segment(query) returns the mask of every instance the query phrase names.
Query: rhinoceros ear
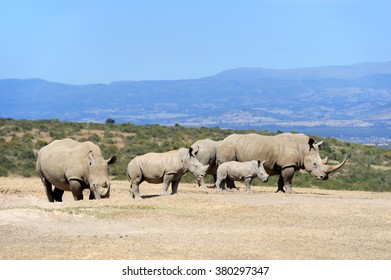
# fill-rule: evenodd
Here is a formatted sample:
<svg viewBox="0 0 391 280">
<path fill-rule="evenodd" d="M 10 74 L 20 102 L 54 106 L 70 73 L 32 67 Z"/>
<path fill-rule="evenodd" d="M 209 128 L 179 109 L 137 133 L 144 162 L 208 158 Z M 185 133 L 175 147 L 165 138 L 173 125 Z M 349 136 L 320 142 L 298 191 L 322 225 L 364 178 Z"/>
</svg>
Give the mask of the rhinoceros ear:
<svg viewBox="0 0 391 280">
<path fill-rule="evenodd" d="M 189 156 L 191 157 L 195 157 L 193 153 L 193 148 L 191 147 L 189 147 Z"/>
<path fill-rule="evenodd" d="M 196 155 L 198 154 L 199 150 L 199 146 L 195 146 L 197 147 L 193 148 L 193 154 Z"/>
<path fill-rule="evenodd" d="M 308 142 L 309 146 L 309 150 L 314 149 L 315 150 L 314 146 L 313 145 L 315 141 L 313 138 L 310 138 Z"/>
<path fill-rule="evenodd" d="M 323 140 L 321 141 L 316 144 L 319 148 L 323 143 Z"/>
<path fill-rule="evenodd" d="M 115 155 L 113 156 L 107 160 L 107 164 L 110 165 L 115 163 L 117 158 L 116 157 Z"/>
<path fill-rule="evenodd" d="M 95 160 L 92 153 L 94 151 L 90 150 L 92 151 L 89 151 L 88 155 L 89 161 L 89 165 L 95 164 L 96 161 Z"/>
</svg>

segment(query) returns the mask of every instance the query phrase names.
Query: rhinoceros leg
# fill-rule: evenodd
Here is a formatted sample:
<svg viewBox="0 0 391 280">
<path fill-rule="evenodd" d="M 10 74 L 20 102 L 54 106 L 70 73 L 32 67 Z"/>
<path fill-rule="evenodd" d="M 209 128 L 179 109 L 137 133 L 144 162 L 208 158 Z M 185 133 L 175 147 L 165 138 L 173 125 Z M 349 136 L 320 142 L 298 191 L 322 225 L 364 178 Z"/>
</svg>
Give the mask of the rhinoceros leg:
<svg viewBox="0 0 391 280">
<path fill-rule="evenodd" d="M 174 180 L 173 180 L 171 184 L 172 188 L 172 192 L 171 194 L 173 195 L 178 193 L 178 189 L 179 183 L 181 178 L 178 179 Z"/>
<path fill-rule="evenodd" d="M 246 191 L 247 193 L 251 193 L 251 186 L 252 178 L 246 178 L 244 182 L 246 187 Z"/>
<path fill-rule="evenodd" d="M 45 178 L 41 178 L 43 185 L 44 185 L 46 194 L 49 201 L 50 202 L 54 202 L 55 200 L 54 201 L 54 196 L 52 188 L 52 184 Z"/>
<path fill-rule="evenodd" d="M 217 176 L 216 185 L 217 191 L 220 192 L 221 192 L 224 186 L 225 189 L 225 182 L 222 178 L 218 177 Z"/>
<path fill-rule="evenodd" d="M 236 189 L 240 189 L 235 185 L 234 181 L 228 178 L 226 180 L 226 187 L 227 189 L 231 189 L 235 188 Z"/>
<path fill-rule="evenodd" d="M 198 179 L 197 177 L 197 183 L 198 187 L 205 188 L 205 183 L 204 179 Z"/>
<path fill-rule="evenodd" d="M 291 187 L 292 183 L 293 176 L 295 171 L 295 168 L 293 167 L 285 167 L 281 172 L 278 182 L 278 188 L 277 192 L 281 191 L 284 192 L 291 193 L 293 192 Z"/>
<path fill-rule="evenodd" d="M 62 202 L 62 197 L 64 192 L 65 191 L 55 187 L 53 193 L 54 199 L 55 201 Z"/>
<path fill-rule="evenodd" d="M 202 179 L 198 179 L 197 177 L 197 183 L 198 187 L 202 188 L 206 188 L 206 186 L 204 178 Z M 213 180 L 214 186 L 215 188 L 216 186 L 217 175 L 215 174 L 211 175 L 213 176 Z"/>
<path fill-rule="evenodd" d="M 139 193 L 139 183 L 134 182 L 132 183 L 131 184 L 130 189 L 130 193 L 135 200 L 142 200 L 142 198 Z"/>
<path fill-rule="evenodd" d="M 214 187 L 216 187 L 217 176 L 215 173 L 213 176 Z"/>
<path fill-rule="evenodd" d="M 95 195 L 94 195 L 93 191 L 90 190 L 89 199 L 90 200 L 94 200 L 95 199 Z"/>
<path fill-rule="evenodd" d="M 79 200 L 83 200 L 83 195 L 82 190 L 83 190 L 82 186 L 80 182 L 76 180 L 70 180 L 69 183 L 70 188 L 73 195 L 75 201 Z"/>
<path fill-rule="evenodd" d="M 280 173 L 278 181 L 278 188 L 276 192 L 276 193 L 279 192 L 284 192 L 285 194 L 284 185 L 284 181 L 282 176 Z"/>
<path fill-rule="evenodd" d="M 168 194 L 168 190 L 169 186 L 173 180 L 174 179 L 174 175 L 166 174 L 165 174 L 163 178 L 163 182 L 162 187 L 161 195 L 166 195 Z"/>
</svg>

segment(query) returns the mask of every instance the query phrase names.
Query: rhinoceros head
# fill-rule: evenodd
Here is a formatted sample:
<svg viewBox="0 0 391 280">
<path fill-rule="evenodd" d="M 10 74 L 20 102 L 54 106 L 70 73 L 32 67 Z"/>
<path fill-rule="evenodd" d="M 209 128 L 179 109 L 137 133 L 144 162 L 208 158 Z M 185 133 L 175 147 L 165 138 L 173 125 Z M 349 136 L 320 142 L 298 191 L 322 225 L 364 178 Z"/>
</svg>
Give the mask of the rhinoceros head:
<svg viewBox="0 0 391 280">
<path fill-rule="evenodd" d="M 188 153 L 185 164 L 187 169 L 198 179 L 202 179 L 205 177 L 207 170 L 209 166 L 207 165 L 203 165 L 197 158 L 194 153 L 193 147 L 192 149 L 191 146 L 188 150 Z"/>
<path fill-rule="evenodd" d="M 334 172 L 340 168 L 344 165 L 346 161 L 346 156 L 343 162 L 337 165 L 333 166 L 327 164 L 328 159 L 326 158 L 322 160 L 319 154 L 319 148 L 323 142 L 315 143 L 314 139 L 310 138 L 304 154 L 304 166 L 307 171 L 308 172 L 319 180 L 327 180 L 330 173 Z"/>
<path fill-rule="evenodd" d="M 110 194 L 110 184 L 108 172 L 108 166 L 116 162 L 116 156 L 111 157 L 106 161 L 100 153 L 96 153 L 91 150 L 88 154 L 88 181 L 90 188 L 94 195 L 96 199 L 103 198 L 108 198 Z"/>
<path fill-rule="evenodd" d="M 262 163 L 260 160 L 256 161 L 255 160 L 256 169 L 256 173 L 259 179 L 264 182 L 267 182 L 269 176 L 264 167 L 264 165 L 265 161 L 262 161 Z"/>
</svg>

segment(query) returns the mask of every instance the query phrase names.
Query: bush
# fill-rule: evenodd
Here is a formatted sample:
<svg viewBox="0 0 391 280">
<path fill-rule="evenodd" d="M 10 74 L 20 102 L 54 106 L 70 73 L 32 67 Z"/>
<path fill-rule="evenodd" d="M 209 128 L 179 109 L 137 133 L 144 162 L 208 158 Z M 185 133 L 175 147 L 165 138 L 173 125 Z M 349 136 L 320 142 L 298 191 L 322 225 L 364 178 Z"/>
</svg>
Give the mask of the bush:
<svg viewBox="0 0 391 280">
<path fill-rule="evenodd" d="M 157 125 L 137 126 L 129 123 L 121 124 L 100 124 L 60 122 L 56 120 L 26 121 L 18 121 L 10 119 L 0 119 L 0 176 L 9 176 L 13 175 L 26 176 L 35 176 L 35 166 L 36 156 L 33 151 L 38 150 L 52 140 L 42 139 L 42 132 L 49 133 L 54 140 L 68 137 L 81 140 L 90 140 L 99 145 L 105 158 L 116 155 L 118 161 L 110 167 L 110 175 L 117 179 L 126 180 L 126 167 L 130 160 L 136 156 L 150 152 L 164 152 L 170 150 L 189 146 L 199 139 L 209 138 L 215 140 L 221 140 L 233 133 L 248 133 L 255 132 L 270 136 L 271 132 L 248 130 L 244 131 L 230 130 L 225 130 L 218 128 L 187 128 L 179 125 L 170 127 Z M 334 138 L 325 138 L 320 153 L 322 158 L 327 155 L 330 160 L 341 161 L 345 155 L 349 155 L 348 163 L 343 168 L 332 174 L 327 181 L 318 181 L 309 174 L 296 172 L 293 181 L 293 187 L 316 187 L 330 189 L 364 190 L 379 191 L 391 191 L 391 173 L 389 169 L 391 158 L 391 151 L 351 143 L 341 142 Z M 271 176 L 268 183 L 254 182 L 254 185 L 259 184 L 266 185 L 277 189 L 278 176 Z M 196 183 L 196 179 L 190 173 L 182 178 L 182 182 Z M 212 182 L 211 176 L 207 176 L 207 182 Z M 320 137 L 314 137 L 318 142 Z M 374 168 L 378 166 L 383 168 Z"/>
<path fill-rule="evenodd" d="M 42 140 L 38 140 L 35 144 L 34 146 L 36 150 L 37 149 L 40 150 L 40 149 L 48 144 L 47 142 Z"/>
</svg>

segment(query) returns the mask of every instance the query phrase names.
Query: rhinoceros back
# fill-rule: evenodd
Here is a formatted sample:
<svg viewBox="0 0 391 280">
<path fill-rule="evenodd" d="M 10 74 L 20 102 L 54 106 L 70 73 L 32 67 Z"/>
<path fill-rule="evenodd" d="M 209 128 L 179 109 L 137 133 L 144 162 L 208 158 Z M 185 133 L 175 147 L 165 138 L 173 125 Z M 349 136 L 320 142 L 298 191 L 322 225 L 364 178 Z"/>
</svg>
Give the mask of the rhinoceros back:
<svg viewBox="0 0 391 280">
<path fill-rule="evenodd" d="M 153 183 L 158 183 L 162 182 L 164 174 L 168 172 L 177 173 L 183 169 L 183 163 L 180 158 L 180 154 L 184 152 L 180 149 L 181 150 L 177 150 L 161 153 L 149 153 L 142 155 L 136 157 L 129 162 L 127 170 L 129 179 L 135 178 L 141 176 L 147 181 Z"/>
<path fill-rule="evenodd" d="M 269 150 L 271 146 L 266 142 L 270 142 L 269 139 L 264 136 L 256 134 L 232 134 L 224 139 L 219 146 L 217 150 L 217 160 L 219 164 L 230 161 L 242 161 L 258 160 L 260 155 L 263 155 L 264 150 Z"/>
<path fill-rule="evenodd" d="M 70 177 L 77 178 L 82 178 L 85 172 L 84 162 L 84 158 L 86 158 L 88 153 L 87 149 L 94 148 L 92 143 L 80 143 L 69 138 L 61 140 L 55 140 L 40 150 L 38 156 L 36 167 L 39 176 L 46 179 L 51 183 L 60 189 L 69 190 L 68 181 Z"/>
</svg>

